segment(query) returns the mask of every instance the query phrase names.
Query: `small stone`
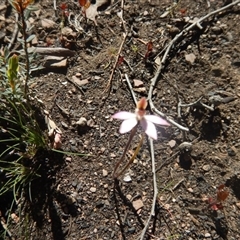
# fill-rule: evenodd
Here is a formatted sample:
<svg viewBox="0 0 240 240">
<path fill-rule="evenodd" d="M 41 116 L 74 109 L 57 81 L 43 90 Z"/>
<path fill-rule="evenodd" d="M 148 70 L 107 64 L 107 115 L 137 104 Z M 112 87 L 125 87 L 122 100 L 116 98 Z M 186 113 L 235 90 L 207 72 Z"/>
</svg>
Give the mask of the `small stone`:
<svg viewBox="0 0 240 240">
<path fill-rule="evenodd" d="M 95 193 L 97 189 L 95 187 L 91 187 L 90 190 L 92 193 Z"/>
<path fill-rule="evenodd" d="M 131 182 L 132 180 L 129 174 L 128 173 L 124 175 L 123 181 L 126 182 Z"/>
<path fill-rule="evenodd" d="M 222 29 L 220 27 L 214 26 L 212 28 L 212 32 L 216 34 L 218 34 L 222 33 Z"/>
<path fill-rule="evenodd" d="M 210 233 L 205 233 L 204 237 L 208 238 L 212 236 L 211 235 Z"/>
<path fill-rule="evenodd" d="M 46 60 L 44 64 L 44 67 L 49 68 L 56 68 L 67 67 L 68 63 L 66 58 L 62 57 L 54 56 L 48 56 L 44 59 Z"/>
<path fill-rule="evenodd" d="M 171 148 L 175 147 L 176 143 L 176 141 L 174 140 L 170 140 L 168 143 L 168 144 Z"/>
<path fill-rule="evenodd" d="M 143 82 L 143 81 L 136 79 L 133 80 L 134 86 L 135 87 L 142 87 L 144 83 Z"/>
<path fill-rule="evenodd" d="M 236 155 L 237 149 L 233 146 L 227 150 L 229 156 L 232 157 Z"/>
<path fill-rule="evenodd" d="M 66 157 L 65 160 L 70 163 L 72 160 L 72 158 L 70 157 Z"/>
<path fill-rule="evenodd" d="M 144 206 L 142 201 L 143 200 L 139 199 L 137 200 L 136 200 L 132 202 L 133 206 L 136 211 L 143 207 Z"/>
<path fill-rule="evenodd" d="M 53 21 L 51 20 L 44 18 L 46 19 L 42 19 L 40 22 L 41 27 L 45 29 L 50 29 L 55 28 L 53 27 L 57 24 Z"/>
<path fill-rule="evenodd" d="M 104 169 L 101 171 L 103 172 L 103 176 L 106 177 L 108 174 L 108 172 Z"/>
<path fill-rule="evenodd" d="M 72 76 L 72 78 L 73 82 L 77 84 L 78 86 L 82 86 L 88 84 L 89 83 L 88 79 L 81 80 L 77 77 L 76 76 Z"/>
<path fill-rule="evenodd" d="M 94 127 L 95 124 L 93 120 L 91 119 L 87 121 L 87 126 L 92 127 Z"/>
<path fill-rule="evenodd" d="M 148 11 L 145 10 L 143 14 L 145 16 L 147 16 L 149 14 Z"/>
<path fill-rule="evenodd" d="M 185 55 L 185 60 L 190 63 L 193 64 L 195 62 L 196 56 L 192 53 L 188 54 Z"/>
<path fill-rule="evenodd" d="M 65 122 L 61 121 L 61 123 L 63 127 L 63 128 L 67 129 L 68 127 L 68 126 Z"/>
<path fill-rule="evenodd" d="M 72 182 L 72 186 L 75 187 L 77 186 L 77 181 L 75 180 L 73 181 Z"/>
<path fill-rule="evenodd" d="M 135 92 L 142 93 L 146 92 L 146 88 L 145 87 L 141 87 L 139 88 L 135 88 L 133 89 Z"/>
<path fill-rule="evenodd" d="M 31 42 L 33 46 L 36 46 L 38 44 L 38 40 L 36 36 L 35 34 L 35 36 Z"/>
<path fill-rule="evenodd" d="M 11 216 L 12 220 L 16 223 L 20 222 L 19 221 L 19 217 L 14 213 L 12 213 Z"/>
<path fill-rule="evenodd" d="M 81 117 L 76 123 L 77 125 L 82 126 L 86 126 L 87 123 L 87 119 L 83 117 Z"/>
<path fill-rule="evenodd" d="M 207 164 L 203 166 L 202 169 L 207 172 L 211 169 L 211 166 L 208 164 Z"/>
<path fill-rule="evenodd" d="M 132 227 L 128 229 L 128 232 L 131 234 L 135 233 L 136 229 L 135 227 Z"/>
</svg>

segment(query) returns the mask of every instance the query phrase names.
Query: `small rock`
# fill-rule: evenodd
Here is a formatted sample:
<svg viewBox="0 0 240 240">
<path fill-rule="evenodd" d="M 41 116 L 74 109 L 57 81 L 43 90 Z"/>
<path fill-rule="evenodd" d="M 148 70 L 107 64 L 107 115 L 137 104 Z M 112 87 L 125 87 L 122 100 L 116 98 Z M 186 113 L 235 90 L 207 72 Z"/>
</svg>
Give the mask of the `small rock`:
<svg viewBox="0 0 240 240">
<path fill-rule="evenodd" d="M 75 187 L 77 186 L 77 181 L 75 180 L 72 181 L 72 186 Z"/>
<path fill-rule="evenodd" d="M 134 87 L 137 87 L 135 88 L 140 87 L 144 85 L 143 81 L 136 79 L 134 79 L 133 82 L 134 83 Z"/>
<path fill-rule="evenodd" d="M 136 229 L 135 227 L 132 227 L 128 229 L 128 232 L 131 234 L 135 233 Z"/>
<path fill-rule="evenodd" d="M 132 180 L 129 174 L 130 173 L 126 173 L 124 176 L 123 181 L 126 182 L 131 182 Z"/>
<path fill-rule="evenodd" d="M 192 53 L 188 54 L 185 55 L 185 60 L 190 63 L 193 64 L 195 62 L 196 56 Z"/>
<path fill-rule="evenodd" d="M 210 233 L 205 233 L 204 237 L 208 238 L 212 236 L 211 235 Z"/>
<path fill-rule="evenodd" d="M 143 200 L 139 199 L 137 200 L 136 200 L 132 202 L 133 206 L 136 211 L 143 207 L 144 206 L 142 201 Z"/>
<path fill-rule="evenodd" d="M 38 44 L 38 40 L 36 34 L 35 36 L 31 42 L 33 46 L 36 46 Z"/>
<path fill-rule="evenodd" d="M 89 83 L 88 79 L 81 80 L 77 77 L 76 76 L 72 76 L 72 78 L 73 82 L 77 84 L 78 86 L 82 86 L 88 84 Z"/>
<path fill-rule="evenodd" d="M 170 140 L 168 143 L 168 144 L 171 148 L 175 147 L 176 143 L 176 141 L 174 140 Z"/>
<path fill-rule="evenodd" d="M 71 145 L 75 145 L 76 143 L 76 139 L 70 139 L 69 142 Z"/>
<path fill-rule="evenodd" d="M 65 160 L 70 163 L 72 160 L 72 158 L 70 157 L 66 157 Z"/>
<path fill-rule="evenodd" d="M 91 187 L 90 190 L 92 193 L 95 193 L 97 189 L 95 187 Z"/>
<path fill-rule="evenodd" d="M 68 63 L 66 58 L 62 57 L 53 56 L 49 56 L 45 58 L 46 62 L 45 60 L 44 67 L 49 68 L 56 68 L 67 67 Z"/>
<path fill-rule="evenodd" d="M 108 172 L 104 169 L 101 171 L 103 172 L 103 176 L 106 177 L 108 174 Z"/>
<path fill-rule="evenodd" d="M 218 34 L 222 33 L 222 29 L 220 27 L 214 26 L 212 28 L 212 32 L 216 34 Z"/>
<path fill-rule="evenodd" d="M 87 121 L 87 126 L 92 127 L 94 127 L 94 121 L 91 119 Z"/>
<path fill-rule="evenodd" d="M 237 149 L 233 146 L 227 150 L 229 156 L 232 157 L 236 155 Z"/>
<path fill-rule="evenodd" d="M 61 121 L 61 123 L 63 127 L 63 128 L 67 129 L 68 127 L 68 126 L 65 122 Z"/>
<path fill-rule="evenodd" d="M 145 87 L 141 87 L 139 88 L 135 88 L 133 89 L 135 92 L 142 93 L 146 92 L 146 88 Z"/>
<path fill-rule="evenodd" d="M 207 164 L 203 166 L 202 169 L 207 172 L 211 169 L 211 166 L 208 164 Z"/>
<path fill-rule="evenodd" d="M 54 21 L 50 20 L 45 18 L 45 19 L 40 20 L 40 24 L 42 28 L 47 29 L 53 29 L 56 24 Z"/>
<path fill-rule="evenodd" d="M 12 220 L 16 223 L 20 222 L 19 221 L 19 217 L 14 213 L 12 213 L 11 216 Z"/>
<path fill-rule="evenodd" d="M 87 119 L 83 117 L 81 117 L 76 123 L 77 125 L 82 126 L 86 126 L 87 124 Z"/>
</svg>

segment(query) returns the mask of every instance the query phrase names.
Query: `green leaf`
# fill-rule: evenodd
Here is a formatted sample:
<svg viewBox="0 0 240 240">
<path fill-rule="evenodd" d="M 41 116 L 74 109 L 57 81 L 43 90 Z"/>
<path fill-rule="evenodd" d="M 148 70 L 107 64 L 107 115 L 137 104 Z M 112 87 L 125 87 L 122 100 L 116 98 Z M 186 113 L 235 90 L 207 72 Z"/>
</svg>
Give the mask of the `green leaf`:
<svg viewBox="0 0 240 240">
<path fill-rule="evenodd" d="M 8 80 L 11 81 L 15 80 L 17 78 L 18 70 L 19 70 L 18 57 L 15 53 L 13 56 L 9 58 L 8 63 L 8 68 L 7 72 Z"/>
</svg>

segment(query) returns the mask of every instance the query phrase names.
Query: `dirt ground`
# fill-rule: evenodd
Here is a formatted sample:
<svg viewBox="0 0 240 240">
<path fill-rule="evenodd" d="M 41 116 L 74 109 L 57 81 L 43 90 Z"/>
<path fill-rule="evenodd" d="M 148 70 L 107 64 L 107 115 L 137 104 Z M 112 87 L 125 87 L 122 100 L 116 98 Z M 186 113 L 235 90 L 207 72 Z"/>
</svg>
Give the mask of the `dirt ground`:
<svg viewBox="0 0 240 240">
<path fill-rule="evenodd" d="M 119 134 L 120 121 L 110 118 L 113 114 L 121 110 L 134 112 L 135 105 L 126 80 L 126 73 L 132 84 L 137 98 L 147 97 L 151 79 L 155 76 L 158 66 L 155 60 L 161 60 L 170 41 L 194 21 L 232 2 L 219 0 L 179 1 L 176 5 L 171 0 L 125 0 L 123 16 L 126 28 L 124 31 L 119 13 L 121 9 L 121 1 L 116 1 L 109 6 L 102 6 L 97 17 L 97 28 L 91 20 L 80 19 L 82 30 L 66 21 L 65 25 L 73 30 L 68 40 L 61 38 L 61 11 L 60 6 L 63 2 L 57 1 L 57 12 L 53 7 L 53 1 L 44 0 L 35 2 L 40 11 L 31 15 L 32 32 L 37 36 L 32 46 L 55 47 L 66 47 L 74 51 L 74 56 L 67 58 L 67 63 L 61 61 L 60 66 L 50 66 L 45 54 L 39 57 L 39 62 L 45 66 L 44 70 L 34 72 L 30 85 L 32 93 L 43 102 L 44 106 L 63 133 L 62 151 L 86 154 L 86 156 L 68 155 L 58 155 L 52 159 L 42 155 L 42 161 L 46 171 L 32 185 L 32 202 L 25 205 L 23 219 L 28 218 L 28 226 L 12 222 L 9 229 L 13 239 L 55 240 L 116 239 L 134 240 L 139 238 L 151 212 L 153 196 L 153 178 L 149 143 L 146 137 L 142 147 L 128 173 L 130 181 L 121 176 L 115 187 L 112 172 L 126 145 L 130 133 Z M 170 118 L 189 129 L 187 133 L 172 124 L 169 128 L 158 127 L 158 140 L 154 141 L 154 151 L 157 179 L 158 192 L 154 216 L 150 219 L 149 227 L 143 239 L 185 239 L 189 240 L 206 239 L 240 239 L 240 116 L 240 24 L 240 3 L 211 16 L 189 31 L 184 33 L 172 46 L 153 92 L 152 99 L 156 108 Z M 209 198 L 216 199 L 218 188 L 223 183 L 230 194 L 223 203 L 224 209 L 213 210 L 214 206 L 208 203 Z M 1 30 L 10 40 L 14 29 L 14 11 L 7 14 L 5 8 L 0 14 L 10 19 L 8 23 L 2 21 Z M 107 87 L 125 31 L 128 32 L 120 55 L 124 61 L 118 62 L 112 78 L 110 92 Z M 81 12 L 78 1 L 68 1 L 68 12 L 73 14 L 71 19 Z M 135 150 L 140 139 L 136 136 L 127 155 Z M 147 45 L 151 41 L 154 49 L 147 54 Z M 45 18 L 54 21 L 44 25 Z M 199 98 L 203 98 L 197 104 L 183 106 L 196 102 Z M 1 38 L 2 47 L 7 41 Z"/>
</svg>

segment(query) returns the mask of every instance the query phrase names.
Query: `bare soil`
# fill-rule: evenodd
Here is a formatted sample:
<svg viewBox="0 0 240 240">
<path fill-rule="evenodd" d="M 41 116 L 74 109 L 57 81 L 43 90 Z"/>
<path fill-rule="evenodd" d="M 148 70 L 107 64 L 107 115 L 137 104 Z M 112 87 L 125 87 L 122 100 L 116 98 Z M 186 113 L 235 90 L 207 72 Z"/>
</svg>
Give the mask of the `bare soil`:
<svg viewBox="0 0 240 240">
<path fill-rule="evenodd" d="M 55 240 L 94 239 L 138 239 L 151 212 L 153 193 L 153 184 L 151 160 L 148 142 L 146 138 L 139 154 L 128 172 L 131 178 L 131 182 L 125 182 L 122 175 L 115 186 L 112 174 L 113 168 L 120 157 L 127 142 L 129 134 L 119 134 L 120 122 L 110 117 L 119 110 L 134 111 L 135 105 L 125 79 L 127 73 L 137 98 L 146 97 L 157 67 L 155 61 L 157 53 L 162 58 L 165 48 L 173 38 L 189 25 L 189 21 L 199 18 L 230 3 L 232 1 L 213 0 L 181 1 L 174 7 L 174 1 L 166 0 L 133 0 L 125 1 L 123 17 L 128 33 L 121 52 L 125 61 L 117 65 L 112 79 L 110 92 L 106 90 L 119 48 L 123 40 L 124 31 L 121 20 L 117 14 L 121 9 L 121 0 L 101 9 L 96 27 L 93 22 L 82 19 L 81 25 L 85 31 L 78 31 L 66 21 L 65 25 L 72 29 L 75 37 L 71 43 L 64 46 L 60 33 L 61 11 L 59 7 L 62 2 L 57 1 L 57 16 L 53 7 L 53 1 L 44 0 L 35 2 L 39 9 L 38 14 L 32 13 L 33 32 L 38 37 L 35 46 L 54 47 L 69 47 L 76 55 L 67 59 L 67 65 L 53 68 L 47 66 L 43 71 L 34 72 L 30 85 L 32 93 L 43 102 L 44 106 L 63 133 L 62 151 L 86 154 L 86 156 L 68 155 L 41 156 L 44 168 L 39 179 L 35 180 L 32 185 L 32 200 L 25 204 L 22 219 L 28 219 L 28 227 L 13 221 L 9 227 L 13 239 Z M 184 132 L 174 126 L 167 128 L 158 127 L 158 140 L 154 142 L 154 151 L 157 173 L 158 194 L 155 210 L 144 239 L 224 239 L 235 240 L 240 238 L 240 130 L 239 126 L 240 98 L 240 5 L 238 4 L 209 18 L 202 22 L 202 29 L 196 27 L 182 36 L 172 47 L 161 75 L 156 85 L 152 98 L 156 108 L 185 127 L 189 128 L 189 132 Z M 223 203 L 224 209 L 214 211 L 207 202 L 208 198 L 216 198 L 217 188 L 222 183 L 228 188 L 229 195 Z M 9 18 L 9 23 L 2 23 L 1 29 L 10 40 L 14 27 L 14 11 L 6 15 L 6 9 L 0 11 L 0 15 Z M 221 100 L 211 110 L 200 104 L 182 107 L 180 116 L 178 103 L 187 104 L 194 103 L 201 97 L 204 104 L 211 106 L 216 95 Z M 76 16 L 81 11 L 78 2 L 68 1 L 68 11 Z M 56 23 L 48 28 L 42 26 L 41 20 L 48 18 Z M 153 42 L 153 50 L 148 58 L 144 58 L 147 51 L 146 43 Z M 136 137 L 130 149 L 129 154 L 135 150 L 140 138 Z M 88 123 L 80 125 L 76 124 L 80 118 L 85 118 Z M 72 83 L 76 79 L 80 81 L 85 80 L 80 87 Z M 134 80 L 142 80 L 141 87 L 134 86 Z M 160 17 L 168 8 L 172 8 L 165 17 Z M 190 143 L 189 147 L 181 149 L 183 142 Z M 47 60 L 40 56 L 39 60 L 43 65 Z M 1 39 L 2 46 L 7 44 L 6 39 Z M 14 214 L 19 215 L 20 210 L 16 209 Z"/>
</svg>

